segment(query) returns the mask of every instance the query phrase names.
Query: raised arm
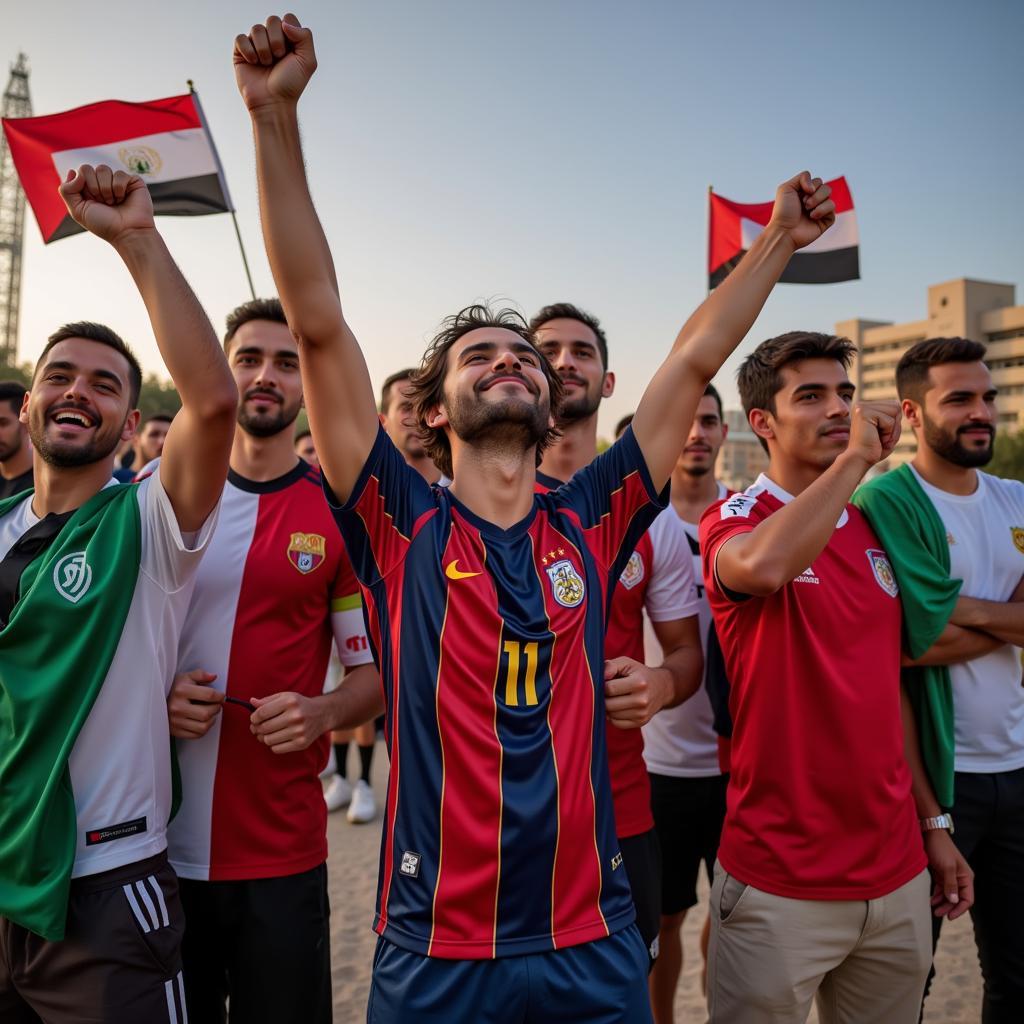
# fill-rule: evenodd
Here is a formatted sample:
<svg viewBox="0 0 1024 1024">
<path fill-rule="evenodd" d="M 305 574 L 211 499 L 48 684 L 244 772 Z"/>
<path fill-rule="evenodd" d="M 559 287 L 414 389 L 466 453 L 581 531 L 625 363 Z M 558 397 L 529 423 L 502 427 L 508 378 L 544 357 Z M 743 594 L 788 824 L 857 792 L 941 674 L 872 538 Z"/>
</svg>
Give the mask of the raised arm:
<svg viewBox="0 0 1024 1024">
<path fill-rule="evenodd" d="M 89 231 L 109 242 L 125 263 L 146 306 L 160 353 L 183 402 L 167 435 L 159 475 L 170 500 L 180 528 L 188 533 L 200 529 L 219 499 L 226 478 L 238 400 L 237 389 L 214 330 L 200 304 L 172 258 L 154 224 L 152 202 L 142 178 L 101 165 L 95 168 L 84 164 L 61 185 L 61 194 L 73 218 Z"/>
<path fill-rule="evenodd" d="M 251 115 L 255 141 L 260 210 L 266 248 L 274 280 L 290 326 L 298 344 L 305 403 L 322 470 L 334 493 L 346 501 L 370 452 L 378 430 L 375 396 L 362 352 L 343 315 L 332 258 L 309 192 L 298 129 L 297 102 L 317 67 L 312 35 L 292 14 L 283 20 L 275 16 L 236 38 L 233 59 L 238 87 Z"/>
<path fill-rule="evenodd" d="M 901 416 L 899 403 L 893 400 L 857 404 L 852 410 L 849 445 L 822 475 L 783 508 L 758 524 L 752 531 L 736 535 L 723 542 L 718 550 L 714 569 L 719 582 L 729 590 L 742 595 L 765 596 L 775 592 L 800 574 L 825 548 L 852 494 L 869 468 L 890 454 L 899 439 Z"/>
<path fill-rule="evenodd" d="M 805 171 L 779 186 L 770 222 L 732 273 L 687 320 L 678 335 L 670 353 L 649 384 L 638 407 L 632 425 L 654 483 L 659 490 L 669 478 L 705 388 L 750 329 L 794 252 L 818 238 L 835 220 L 835 205 L 829 197 L 831 189 Z"/>
</svg>

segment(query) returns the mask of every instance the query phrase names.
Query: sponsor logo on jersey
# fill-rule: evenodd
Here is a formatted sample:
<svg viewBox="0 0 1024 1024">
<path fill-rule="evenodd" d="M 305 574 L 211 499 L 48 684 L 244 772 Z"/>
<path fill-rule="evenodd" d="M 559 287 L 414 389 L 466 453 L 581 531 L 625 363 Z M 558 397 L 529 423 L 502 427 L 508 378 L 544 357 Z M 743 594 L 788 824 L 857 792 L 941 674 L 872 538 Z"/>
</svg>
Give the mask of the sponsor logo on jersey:
<svg viewBox="0 0 1024 1024">
<path fill-rule="evenodd" d="M 87 561 L 85 551 L 79 551 L 63 556 L 56 564 L 53 571 L 53 582 L 58 594 L 73 604 L 77 603 L 90 589 L 92 578 L 92 570 Z"/>
<path fill-rule="evenodd" d="M 866 553 L 870 563 L 877 583 L 885 592 L 894 598 L 898 593 L 899 589 L 893 570 L 885 552 L 877 549 L 868 549 Z"/>
<path fill-rule="evenodd" d="M 326 540 L 324 536 L 317 534 L 297 532 L 291 534 L 290 541 L 287 551 L 287 556 L 290 562 L 303 574 L 307 574 L 315 570 L 324 560 L 326 556 Z"/>
<path fill-rule="evenodd" d="M 757 497 L 740 493 L 732 496 L 720 506 L 720 519 L 725 520 L 734 517 L 749 517 L 751 511 L 757 502 Z"/>
<path fill-rule="evenodd" d="M 808 567 L 794 579 L 794 582 L 801 583 L 816 584 L 820 584 L 820 578 L 814 573 L 813 565 Z"/>
<path fill-rule="evenodd" d="M 1016 527 L 1011 527 L 1011 533 L 1014 545 L 1021 554 L 1024 554 L 1024 528 Z"/>
<path fill-rule="evenodd" d="M 418 877 L 420 869 L 421 859 L 421 854 L 411 851 L 403 852 L 399 870 L 401 874 L 410 877 Z"/>
<path fill-rule="evenodd" d="M 622 864 L 622 856 L 621 852 L 617 852 L 611 859 L 611 866 L 613 871 L 617 870 Z"/>
<path fill-rule="evenodd" d="M 470 571 L 462 571 L 458 569 L 458 559 L 454 559 L 445 566 L 445 574 L 447 578 L 454 581 L 476 577 L 480 575 L 480 572 Z"/>
<path fill-rule="evenodd" d="M 85 837 L 87 847 L 108 842 L 129 836 L 147 832 L 147 820 L 145 816 L 133 820 L 96 829 L 88 830 Z"/>
<path fill-rule="evenodd" d="M 556 561 L 545 569 L 550 581 L 554 598 L 562 606 L 568 608 L 576 608 L 582 601 L 585 594 L 584 581 L 577 572 L 570 560 L 566 558 Z"/>
<path fill-rule="evenodd" d="M 946 537 L 948 545 L 951 546 L 956 545 L 956 541 L 954 536 L 951 532 L 947 532 Z"/>
<path fill-rule="evenodd" d="M 620 577 L 620 581 L 624 587 L 631 590 L 636 586 L 643 581 L 645 574 L 645 568 L 643 559 L 639 552 L 634 551 Z"/>
</svg>

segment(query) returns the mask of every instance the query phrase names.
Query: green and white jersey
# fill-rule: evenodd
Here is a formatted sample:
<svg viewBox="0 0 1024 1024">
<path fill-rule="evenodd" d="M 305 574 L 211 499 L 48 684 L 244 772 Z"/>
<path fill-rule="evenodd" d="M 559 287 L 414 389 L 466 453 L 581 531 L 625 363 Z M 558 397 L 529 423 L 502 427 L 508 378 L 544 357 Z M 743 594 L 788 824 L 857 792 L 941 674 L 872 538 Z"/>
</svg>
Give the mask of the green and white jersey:
<svg viewBox="0 0 1024 1024">
<path fill-rule="evenodd" d="M 979 472 L 975 493 L 961 497 L 942 490 L 926 482 L 911 464 L 911 469 L 942 521 L 949 546 L 950 578 L 963 580 L 961 595 L 997 602 L 1009 600 L 1024 574 L 1024 483 Z M 955 771 L 983 773 L 1009 771 L 1024 767 L 1024 691 L 1021 684 L 1021 649 L 1008 643 L 982 657 L 949 666 L 954 705 L 955 741 Z"/>
<path fill-rule="evenodd" d="M 134 581 L 134 591 L 118 644 L 98 695 L 74 743 L 68 761 L 77 821 L 73 877 L 95 874 L 152 856 L 166 849 L 165 831 L 171 808 L 171 769 L 166 699 L 174 673 L 179 638 L 191 594 L 195 572 L 215 525 L 215 512 L 198 533 L 183 536 L 158 473 L 133 486 L 140 513 L 141 557 L 137 574 L 127 573 L 123 578 Z M 60 644 L 62 630 L 75 630 L 74 606 L 85 594 L 93 577 L 91 567 L 71 564 L 54 568 L 52 583 L 68 603 L 67 621 L 49 630 L 48 651 Z M 37 519 L 28 497 L 0 520 L 0 560 Z M 125 486 L 111 480 L 107 487 Z"/>
</svg>

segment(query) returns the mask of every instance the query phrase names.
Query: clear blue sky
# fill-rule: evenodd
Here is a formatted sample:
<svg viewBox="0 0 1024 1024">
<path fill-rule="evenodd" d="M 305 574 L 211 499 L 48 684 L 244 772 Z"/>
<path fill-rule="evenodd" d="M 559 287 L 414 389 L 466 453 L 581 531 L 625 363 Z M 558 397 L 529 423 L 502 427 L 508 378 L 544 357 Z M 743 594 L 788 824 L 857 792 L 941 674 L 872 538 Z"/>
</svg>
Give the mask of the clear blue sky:
<svg viewBox="0 0 1024 1024">
<path fill-rule="evenodd" d="M 337 263 L 347 315 L 362 342 L 374 381 L 417 358 L 441 317 L 478 298 L 507 297 L 528 315 L 545 302 L 568 299 L 593 310 L 606 325 L 619 386 L 601 414 L 603 432 L 634 404 L 681 323 L 706 293 L 706 187 L 741 201 L 767 201 L 778 182 L 805 167 L 825 177 L 848 176 L 860 226 L 862 281 L 828 286 L 780 286 L 743 347 L 788 328 L 826 329 L 851 316 L 900 321 L 924 318 L 927 285 L 963 275 L 1024 285 L 1024 211 L 1019 190 L 1024 167 L 1024 4 L 1010 0 L 793 4 L 583 0 L 392 0 L 316 3 L 295 7 L 315 32 L 320 68 L 300 108 L 312 190 Z M 49 113 L 100 99 L 144 100 L 180 93 L 193 77 L 226 168 L 259 294 L 273 293 L 257 222 L 251 137 L 229 64 L 233 36 L 272 11 L 252 2 L 141 4 L 70 20 L 66 4 L 41 0 L 5 12 L 2 59 L 12 63 L 19 48 L 29 53 L 34 112 Z M 93 238 L 75 237 L 44 248 L 31 216 L 26 231 L 20 358 L 34 359 L 49 332 L 65 320 L 89 318 L 106 321 L 134 344 L 147 368 L 164 373 L 142 307 L 117 259 Z M 227 310 L 248 296 L 229 217 L 160 220 L 174 253 L 220 331 Z M 729 405 L 735 401 L 734 358 L 719 377 Z"/>
</svg>

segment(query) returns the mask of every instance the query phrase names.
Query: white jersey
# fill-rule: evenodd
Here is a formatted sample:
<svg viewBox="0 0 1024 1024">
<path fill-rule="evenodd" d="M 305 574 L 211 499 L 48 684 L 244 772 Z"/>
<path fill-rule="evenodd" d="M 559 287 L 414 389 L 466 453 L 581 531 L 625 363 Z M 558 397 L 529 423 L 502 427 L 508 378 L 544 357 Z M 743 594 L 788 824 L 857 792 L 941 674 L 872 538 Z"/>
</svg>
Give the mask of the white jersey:
<svg viewBox="0 0 1024 1024">
<path fill-rule="evenodd" d="M 942 520 L 949 544 L 951 578 L 963 580 L 961 595 L 1003 603 L 1010 598 L 1024 574 L 1024 483 L 979 472 L 977 490 L 967 497 L 951 494 L 929 484 L 910 466 Z M 1007 644 L 985 656 L 949 667 L 953 691 L 955 727 L 955 771 L 980 773 L 1015 770 L 1024 766 L 1024 694 L 1020 647 Z"/>
<path fill-rule="evenodd" d="M 713 712 L 703 679 L 701 689 L 678 707 L 661 710 L 643 729 L 645 745 L 644 755 L 648 770 L 654 774 L 678 777 L 708 777 L 720 774 L 717 736 L 713 727 Z M 698 525 L 678 518 L 687 536 L 692 567 L 701 641 L 706 663 L 708 630 L 711 624 L 711 611 L 704 591 L 698 536 Z M 661 651 L 651 629 L 647 629 L 648 664 L 659 664 Z M 720 482 L 717 501 L 727 496 L 728 489 Z M 662 514 L 675 514 L 671 506 Z"/>
<path fill-rule="evenodd" d="M 198 533 L 183 535 L 157 473 L 135 486 L 141 514 L 141 560 L 132 601 L 116 651 L 95 702 L 77 738 L 68 760 L 77 818 L 76 850 L 72 878 L 95 874 L 153 856 L 166 848 L 166 828 L 171 806 L 170 745 L 166 701 L 174 673 L 178 643 L 194 583 L 196 569 L 215 525 L 215 512 Z M 39 519 L 32 511 L 28 497 L 0 521 L 0 559 Z M 117 826 L 118 837 L 87 845 L 89 833 L 106 835 Z M 113 478 L 106 486 L 119 486 Z"/>
</svg>

